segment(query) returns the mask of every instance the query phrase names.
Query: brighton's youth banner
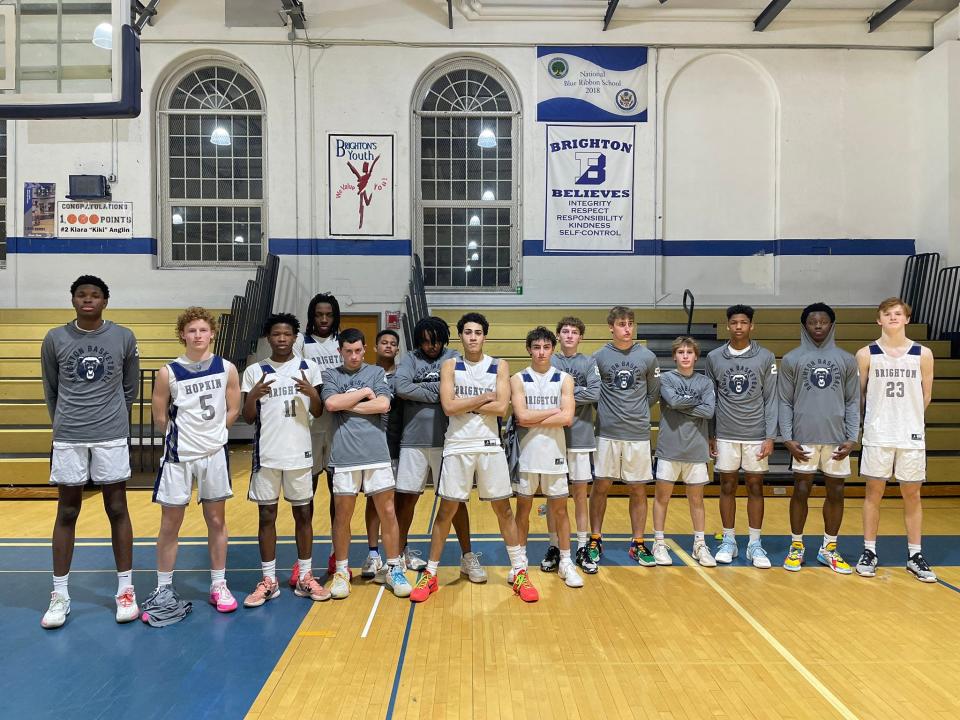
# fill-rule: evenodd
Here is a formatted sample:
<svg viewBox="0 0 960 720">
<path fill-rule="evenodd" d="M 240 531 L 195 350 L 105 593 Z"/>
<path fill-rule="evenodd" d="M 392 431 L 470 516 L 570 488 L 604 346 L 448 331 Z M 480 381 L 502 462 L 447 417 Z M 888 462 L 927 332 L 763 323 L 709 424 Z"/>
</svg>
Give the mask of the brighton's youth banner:
<svg viewBox="0 0 960 720">
<path fill-rule="evenodd" d="M 328 155 L 329 173 L 329 227 L 331 236 L 392 236 L 394 232 L 394 164 L 392 135 L 372 135 L 330 134 Z"/>
<path fill-rule="evenodd" d="M 604 46 L 570 47 L 562 46 L 541 46 L 537 48 L 538 60 L 538 93 L 537 120 L 545 122 L 647 122 L 648 81 L 647 48 L 639 46 L 614 47 Z"/>
<path fill-rule="evenodd" d="M 545 251 L 633 251 L 634 126 L 595 125 L 591 126 L 547 125 L 546 152 L 547 156 L 546 177 Z"/>
</svg>

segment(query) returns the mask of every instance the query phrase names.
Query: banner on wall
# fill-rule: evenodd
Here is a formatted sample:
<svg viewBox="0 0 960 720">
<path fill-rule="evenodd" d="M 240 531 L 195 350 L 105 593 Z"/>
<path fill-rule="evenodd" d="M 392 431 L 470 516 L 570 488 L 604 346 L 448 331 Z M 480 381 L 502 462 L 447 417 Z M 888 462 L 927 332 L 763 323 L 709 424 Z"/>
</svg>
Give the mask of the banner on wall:
<svg viewBox="0 0 960 720">
<path fill-rule="evenodd" d="M 24 182 L 24 236 L 31 238 L 49 238 L 56 237 L 55 217 L 56 201 L 56 184 L 52 183 Z"/>
<path fill-rule="evenodd" d="M 591 126 L 547 125 L 546 152 L 546 172 L 545 251 L 633 251 L 633 195 L 635 126 L 596 125 Z"/>
<path fill-rule="evenodd" d="M 133 235 L 133 217 L 132 202 L 66 201 L 57 202 L 58 236 L 62 239 L 92 239 L 106 237 L 131 239 Z"/>
<path fill-rule="evenodd" d="M 537 120 L 544 122 L 647 122 L 648 81 L 647 48 L 640 46 L 612 47 L 595 46 L 579 47 L 555 46 L 539 46 L 537 50 L 538 62 L 538 93 Z"/>
<path fill-rule="evenodd" d="M 330 134 L 328 159 L 329 195 L 329 227 L 331 236 L 394 236 L 394 174 L 393 135 Z"/>
</svg>

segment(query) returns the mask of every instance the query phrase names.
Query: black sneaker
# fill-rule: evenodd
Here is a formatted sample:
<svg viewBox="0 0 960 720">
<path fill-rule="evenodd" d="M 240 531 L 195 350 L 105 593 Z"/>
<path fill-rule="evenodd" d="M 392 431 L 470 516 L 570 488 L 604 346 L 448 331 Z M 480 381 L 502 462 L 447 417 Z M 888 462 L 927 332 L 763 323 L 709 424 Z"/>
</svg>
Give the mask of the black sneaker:
<svg viewBox="0 0 960 720">
<path fill-rule="evenodd" d="M 858 574 L 865 577 L 874 577 L 876 573 L 876 568 L 878 564 L 878 558 L 875 552 L 869 549 L 865 548 L 859 558 L 855 569 Z"/>
<path fill-rule="evenodd" d="M 560 558 L 560 552 L 558 547 L 551 545 L 548 548 L 540 564 L 541 571 L 546 572 L 555 572 L 558 570 Z"/>
<path fill-rule="evenodd" d="M 576 553 L 575 560 L 576 564 L 588 574 L 596 574 L 598 571 L 598 564 L 590 559 L 587 547 L 584 546 L 579 548 Z"/>
<path fill-rule="evenodd" d="M 925 560 L 920 552 L 916 552 L 907 560 L 906 569 L 918 579 L 922 582 L 931 583 L 937 582 L 937 577 Z"/>
</svg>

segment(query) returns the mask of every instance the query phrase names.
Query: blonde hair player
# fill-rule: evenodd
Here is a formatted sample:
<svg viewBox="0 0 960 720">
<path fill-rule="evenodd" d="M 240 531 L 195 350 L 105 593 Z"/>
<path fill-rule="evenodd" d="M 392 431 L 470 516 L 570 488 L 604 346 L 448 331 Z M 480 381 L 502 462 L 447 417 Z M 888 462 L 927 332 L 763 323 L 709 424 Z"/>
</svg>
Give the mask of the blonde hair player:
<svg viewBox="0 0 960 720">
<path fill-rule="evenodd" d="M 183 355 L 160 369 L 153 387 L 152 410 L 154 421 L 165 436 L 163 457 L 152 500 L 162 506 L 161 524 L 157 540 L 157 587 L 141 606 L 141 619 L 152 624 L 165 624 L 182 618 L 182 605 L 174 590 L 173 577 L 178 548 L 178 535 L 195 483 L 207 528 L 211 573 L 209 601 L 221 613 L 233 612 L 238 607 L 225 579 L 228 534 L 225 519 L 225 501 L 233 495 L 226 447 L 228 432 L 240 413 L 240 384 L 236 366 L 210 351 L 218 326 L 212 314 L 202 307 L 188 307 L 177 319 L 176 335 L 185 348 Z"/>
<path fill-rule="evenodd" d="M 864 549 L 856 565 L 856 572 L 863 577 L 874 577 L 878 563 L 876 543 L 879 526 L 879 507 L 887 481 L 892 478 L 898 481 L 903 502 L 908 545 L 906 569 L 922 582 L 934 583 L 938 579 L 921 553 L 922 511 L 920 490 L 925 478 L 924 412 L 931 400 L 934 371 L 934 359 L 931 350 L 907 338 L 906 327 L 910 320 L 911 307 L 895 296 L 880 302 L 876 321 L 881 328 L 881 337 L 856 353 L 860 375 L 862 414 L 864 419 L 859 474 L 865 479 L 866 487 L 863 509 Z"/>
</svg>

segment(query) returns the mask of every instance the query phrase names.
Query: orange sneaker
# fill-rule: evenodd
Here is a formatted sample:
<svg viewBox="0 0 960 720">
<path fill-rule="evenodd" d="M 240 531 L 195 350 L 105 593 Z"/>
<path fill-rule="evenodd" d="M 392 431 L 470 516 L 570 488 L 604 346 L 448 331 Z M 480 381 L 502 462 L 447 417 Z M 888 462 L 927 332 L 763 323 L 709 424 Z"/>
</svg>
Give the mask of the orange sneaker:
<svg viewBox="0 0 960 720">
<path fill-rule="evenodd" d="M 539 601 L 539 593 L 529 580 L 527 569 L 517 572 L 513 584 L 513 590 L 524 602 L 531 603 Z"/>
<path fill-rule="evenodd" d="M 410 594 L 410 600 L 417 603 L 425 601 L 430 595 L 438 590 L 438 581 L 435 575 L 427 571 L 424 571 L 416 585 Z"/>
<path fill-rule="evenodd" d="M 292 568 L 291 573 L 289 580 L 289 586 L 292 588 L 296 588 L 299 580 L 299 564 L 296 560 Z"/>
<path fill-rule="evenodd" d="M 308 572 L 306 575 L 300 578 L 294 591 L 295 595 L 302 597 L 308 597 L 314 601 L 324 601 L 329 600 L 332 593 L 317 582 L 312 573 Z"/>
</svg>

